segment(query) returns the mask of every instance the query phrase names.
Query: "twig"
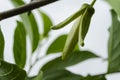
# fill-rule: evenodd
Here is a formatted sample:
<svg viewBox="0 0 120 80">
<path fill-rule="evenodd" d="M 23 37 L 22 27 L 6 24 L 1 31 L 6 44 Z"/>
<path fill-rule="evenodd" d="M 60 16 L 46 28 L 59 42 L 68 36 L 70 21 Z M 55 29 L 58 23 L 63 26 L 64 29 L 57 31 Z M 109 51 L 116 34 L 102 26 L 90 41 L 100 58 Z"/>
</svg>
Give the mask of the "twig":
<svg viewBox="0 0 120 80">
<path fill-rule="evenodd" d="M 43 46 L 49 38 L 49 37 L 47 39 L 45 39 L 45 42 L 44 39 L 43 40 L 41 40 L 41 43 L 39 44 L 39 47 L 38 47 L 38 52 L 37 51 L 36 58 L 35 58 L 35 61 L 32 63 L 32 54 L 30 59 L 30 68 L 29 67 L 28 74 L 30 74 L 31 71 L 34 66 L 40 60 L 46 57 L 46 56 L 41 56 L 41 57 L 39 57 L 39 53 L 44 44 Z M 44 42 L 43 41 L 44 41 Z"/>
<path fill-rule="evenodd" d="M 28 73 L 29 75 L 31 71 L 38 61 L 43 59 L 47 56 L 43 56 L 38 58 L 30 65 L 29 71 L 28 69 Z"/>
<path fill-rule="evenodd" d="M 0 20 L 2 20 L 13 16 L 18 15 L 22 13 L 27 12 L 32 10 L 43 6 L 49 4 L 53 2 L 57 1 L 59 0 L 40 0 L 38 1 L 34 1 L 28 4 L 18 7 L 17 8 L 6 11 L 0 13 Z"/>
<path fill-rule="evenodd" d="M 35 60 L 32 64 L 32 53 L 30 56 L 30 67 L 28 71 L 28 74 L 30 74 L 31 70 L 36 63 L 42 58 L 40 57 L 39 56 L 39 52 L 37 52 L 35 59 Z M 44 44 L 40 43 L 38 49 L 38 50 L 42 50 L 41 49 L 43 45 Z"/>
<path fill-rule="evenodd" d="M 95 3 L 96 1 L 97 0 L 93 0 L 91 4 L 92 7 Z"/>
</svg>

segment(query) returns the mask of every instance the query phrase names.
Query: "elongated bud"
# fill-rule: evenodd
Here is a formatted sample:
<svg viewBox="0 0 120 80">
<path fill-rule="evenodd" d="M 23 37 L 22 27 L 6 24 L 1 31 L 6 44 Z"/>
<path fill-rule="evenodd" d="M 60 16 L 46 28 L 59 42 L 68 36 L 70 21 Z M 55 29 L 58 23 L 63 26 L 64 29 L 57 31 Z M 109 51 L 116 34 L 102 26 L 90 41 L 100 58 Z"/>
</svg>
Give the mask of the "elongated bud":
<svg viewBox="0 0 120 80">
<path fill-rule="evenodd" d="M 63 21 L 56 25 L 51 27 L 53 29 L 59 29 L 65 26 L 77 18 L 82 14 L 83 14 L 83 13 L 85 10 L 89 5 L 87 4 L 83 4 L 80 10 L 75 13 Z"/>
<path fill-rule="evenodd" d="M 84 13 L 81 17 L 80 25 L 79 32 L 79 42 L 81 46 L 84 46 L 84 40 L 86 35 L 88 31 L 91 20 L 92 17 L 95 11 L 93 7 L 91 6 L 90 6 L 87 8 L 86 9 Z"/>
<path fill-rule="evenodd" d="M 78 41 L 79 28 L 80 22 L 80 16 L 75 22 L 72 27 L 68 35 L 64 48 L 62 58 L 63 60 L 68 56 L 70 55 L 70 52 L 71 54 Z"/>
</svg>

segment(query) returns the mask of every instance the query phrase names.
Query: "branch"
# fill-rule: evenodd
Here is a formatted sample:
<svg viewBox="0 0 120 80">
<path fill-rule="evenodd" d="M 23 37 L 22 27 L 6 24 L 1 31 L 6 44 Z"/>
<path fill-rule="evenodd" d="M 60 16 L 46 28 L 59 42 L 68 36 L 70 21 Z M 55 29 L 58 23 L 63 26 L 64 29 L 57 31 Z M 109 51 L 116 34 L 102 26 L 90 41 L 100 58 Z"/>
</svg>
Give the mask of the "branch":
<svg viewBox="0 0 120 80">
<path fill-rule="evenodd" d="M 21 6 L 17 8 L 6 11 L 0 13 L 0 21 L 7 18 L 17 15 L 18 15 L 25 12 L 30 11 L 34 9 L 38 8 L 51 3 L 59 0 L 40 0 L 38 1 L 34 1 L 28 4 Z"/>
</svg>

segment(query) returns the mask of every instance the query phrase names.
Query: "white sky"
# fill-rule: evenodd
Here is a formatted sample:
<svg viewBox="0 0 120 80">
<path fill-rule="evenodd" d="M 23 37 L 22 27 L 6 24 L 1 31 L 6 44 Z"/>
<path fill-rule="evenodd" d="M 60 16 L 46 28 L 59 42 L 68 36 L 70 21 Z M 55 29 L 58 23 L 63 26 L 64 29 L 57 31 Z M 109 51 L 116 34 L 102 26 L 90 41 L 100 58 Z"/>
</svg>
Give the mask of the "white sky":
<svg viewBox="0 0 120 80">
<path fill-rule="evenodd" d="M 111 17 L 109 11 L 110 7 L 102 0 L 97 0 L 97 2 L 94 7 L 95 7 L 95 11 L 96 11 L 94 16 L 93 16 L 91 24 L 90 29 L 87 36 L 85 40 L 85 47 L 81 48 L 84 49 L 89 50 L 93 52 L 94 52 L 100 56 L 104 58 L 107 58 L 107 50 L 108 32 L 108 28 L 110 25 L 111 21 Z M 70 15 L 77 11 L 81 6 L 82 4 L 86 2 L 89 3 L 92 1 L 90 0 L 61 0 L 57 2 L 43 7 L 41 9 L 48 13 L 52 19 L 55 24 L 56 24 L 68 17 Z M 84 75 L 91 74 L 96 74 L 103 73 L 107 71 L 107 62 L 104 62 L 100 59 L 91 59 L 91 60 L 83 62 L 73 67 L 70 67 L 69 69 L 74 72 L 77 73 Z M 11 17 L 13 18 L 9 18 L 0 22 L 1 26 L 2 26 L 2 30 L 4 34 L 6 43 L 5 44 L 5 60 L 10 62 L 14 62 L 13 59 L 12 50 L 13 38 L 13 34 L 15 27 L 15 20 L 19 18 L 17 17 Z M 9 0 L 0 0 L 0 12 L 13 8 L 11 4 L 10 5 Z M 69 32 L 70 26 L 71 28 L 72 23 L 66 27 L 60 30 L 54 31 L 51 34 L 54 36 L 56 36 L 64 32 Z M 120 74 L 116 74 L 114 75 L 108 75 L 107 78 L 109 80 L 119 80 L 120 78 Z M 37 74 L 35 72 L 38 70 L 34 71 L 33 70 L 33 74 Z M 28 1 L 30 0 L 25 0 Z"/>
</svg>

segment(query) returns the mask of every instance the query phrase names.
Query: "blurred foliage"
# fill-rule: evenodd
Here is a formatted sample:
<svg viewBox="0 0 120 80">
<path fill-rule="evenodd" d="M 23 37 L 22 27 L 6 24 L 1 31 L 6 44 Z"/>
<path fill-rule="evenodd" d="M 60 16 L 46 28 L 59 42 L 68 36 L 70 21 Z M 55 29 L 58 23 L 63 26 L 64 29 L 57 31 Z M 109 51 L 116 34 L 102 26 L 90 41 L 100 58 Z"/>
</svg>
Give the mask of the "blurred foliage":
<svg viewBox="0 0 120 80">
<path fill-rule="evenodd" d="M 38 50 L 43 48 L 44 46 L 51 37 L 52 35 L 48 34 L 53 30 L 50 30 L 51 26 L 53 26 L 53 24 L 51 18 L 43 11 L 39 10 L 35 11 L 39 14 L 39 17 L 41 17 L 43 25 L 41 29 L 43 29 L 43 33 L 40 32 L 39 29 L 36 17 L 35 18 L 35 13 L 32 12 L 32 11 L 19 15 L 21 19 L 20 21 L 16 21 L 16 26 L 14 34 L 13 52 L 15 63 L 16 64 L 9 63 L 5 61 L 4 60 L 4 46 L 5 42 L 4 40 L 4 36 L 1 29 L 0 30 L 0 80 L 106 80 L 105 76 L 107 75 L 105 74 L 115 73 L 120 71 L 120 31 L 120 21 L 118 20 L 118 16 L 120 16 L 120 8 L 119 10 L 120 4 L 119 6 L 120 1 L 118 0 L 104 0 L 107 2 L 111 5 L 112 9 L 113 10 L 110 10 L 112 18 L 112 22 L 110 27 L 109 29 L 110 37 L 109 35 L 108 48 L 108 59 L 105 61 L 108 61 L 108 71 L 102 74 L 96 75 L 81 76 L 81 75 L 73 73 L 66 69 L 66 67 L 72 66 L 87 60 L 95 58 L 101 58 L 95 54 L 89 51 L 81 51 L 78 46 L 78 45 L 75 44 L 75 47 L 76 46 L 74 50 L 70 50 L 68 54 L 69 56 L 63 60 L 61 58 L 62 55 L 53 59 L 41 66 L 43 67 L 39 69 L 39 71 L 38 75 L 34 76 L 29 76 L 29 70 L 28 72 L 24 70 L 28 56 L 27 55 L 27 48 L 26 44 L 28 40 L 26 38 L 28 35 L 30 39 L 31 49 L 31 53 L 29 53 L 31 56 L 30 61 L 30 71 L 39 60 L 43 59 L 39 57 L 39 53 L 35 53 L 36 56 L 37 54 L 35 61 L 32 62 L 35 64 L 31 64 L 32 60 L 34 54 L 33 53 Z M 52 41 L 48 47 L 47 46 L 45 57 L 49 56 L 50 55 L 54 55 L 59 53 L 63 53 L 63 50 L 66 43 L 67 38 L 68 38 L 68 34 L 63 34 L 61 35 L 56 37 L 56 39 Z M 13 7 L 17 7 L 25 4 L 26 3 L 22 0 L 11 0 L 11 3 L 15 6 Z M 69 22 L 67 22 L 67 24 L 74 20 L 75 18 L 79 17 L 77 13 L 77 17 L 74 18 L 71 18 Z M 82 10 L 81 15 L 84 11 L 88 10 L 89 11 L 87 7 Z M 74 33 L 73 29 L 71 29 L 69 36 Z M 76 38 L 72 40 L 73 43 L 74 41 L 79 38 Z M 71 39 L 67 39 L 70 41 Z M 72 46 L 68 46 L 68 48 L 70 47 Z M 91 6 L 90 4 L 89 7 Z M 75 13 L 74 16 L 76 15 Z"/>
</svg>

